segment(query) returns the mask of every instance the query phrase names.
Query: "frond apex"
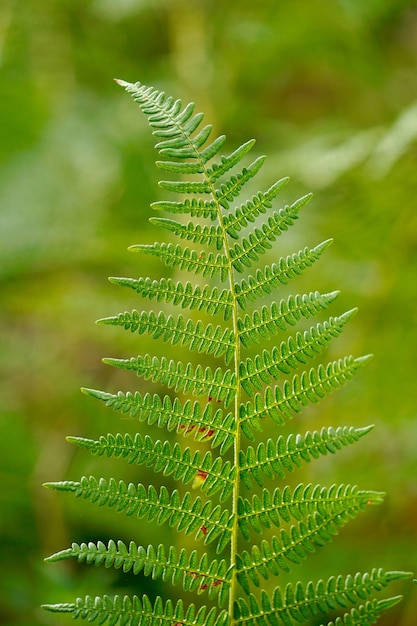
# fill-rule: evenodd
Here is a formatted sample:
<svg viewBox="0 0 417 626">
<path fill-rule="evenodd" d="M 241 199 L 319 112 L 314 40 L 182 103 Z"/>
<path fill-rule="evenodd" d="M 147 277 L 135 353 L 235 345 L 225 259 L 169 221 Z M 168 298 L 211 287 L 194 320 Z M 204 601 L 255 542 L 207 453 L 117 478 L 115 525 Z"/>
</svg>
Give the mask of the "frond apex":
<svg viewBox="0 0 417 626">
<path fill-rule="evenodd" d="M 364 365 L 370 361 L 374 358 L 374 355 L 372 354 L 368 354 L 360 357 L 356 357 L 355 360 L 358 365 Z"/>
</svg>

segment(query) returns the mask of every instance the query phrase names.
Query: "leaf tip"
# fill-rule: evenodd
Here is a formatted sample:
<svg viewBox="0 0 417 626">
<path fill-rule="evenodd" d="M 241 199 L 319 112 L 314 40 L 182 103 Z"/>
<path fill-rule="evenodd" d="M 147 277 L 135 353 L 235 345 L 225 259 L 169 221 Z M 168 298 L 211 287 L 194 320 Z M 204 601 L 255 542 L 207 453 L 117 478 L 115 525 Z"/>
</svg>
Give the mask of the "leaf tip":
<svg viewBox="0 0 417 626">
<path fill-rule="evenodd" d="M 353 318 L 357 313 L 358 311 L 358 307 L 355 307 L 347 311 L 340 316 L 340 320 L 346 322 Z"/>
<path fill-rule="evenodd" d="M 42 486 L 47 489 L 53 490 L 57 488 L 56 487 L 57 483 L 55 482 L 44 482 L 46 483 L 42 483 Z"/>
<path fill-rule="evenodd" d="M 119 85 L 124 88 L 126 88 L 130 86 L 132 84 L 128 82 L 123 80 L 123 79 L 114 78 L 113 80 Z"/>
<path fill-rule="evenodd" d="M 98 325 L 110 325 L 115 322 L 114 321 L 115 318 L 113 317 L 108 317 L 104 318 L 101 318 L 95 321 L 95 324 Z"/>
<path fill-rule="evenodd" d="M 375 426 L 374 424 L 372 424 L 359 428 L 356 429 L 357 434 L 361 437 L 367 434 L 372 430 L 373 430 Z"/>
<path fill-rule="evenodd" d="M 41 607 L 42 609 L 53 612 L 68 613 L 73 613 L 75 610 L 75 604 L 71 603 L 61 603 L 57 604 L 42 604 Z"/>
<path fill-rule="evenodd" d="M 67 442 L 73 444 L 78 445 L 82 445 L 81 443 L 83 440 L 83 438 L 75 436 L 66 436 L 65 438 Z"/>
<path fill-rule="evenodd" d="M 364 365 L 375 357 L 374 356 L 373 354 L 368 354 L 363 356 L 355 358 L 356 363 L 361 364 L 359 365 Z"/>
</svg>

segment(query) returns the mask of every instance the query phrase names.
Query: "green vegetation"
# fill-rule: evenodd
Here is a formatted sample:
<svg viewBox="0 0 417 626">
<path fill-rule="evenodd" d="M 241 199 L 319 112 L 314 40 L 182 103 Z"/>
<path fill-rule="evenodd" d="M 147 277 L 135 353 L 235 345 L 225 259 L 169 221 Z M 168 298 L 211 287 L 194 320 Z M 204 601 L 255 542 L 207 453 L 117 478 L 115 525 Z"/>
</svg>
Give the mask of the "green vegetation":
<svg viewBox="0 0 417 626">
<path fill-rule="evenodd" d="M 278 175 L 291 175 L 291 184 L 280 192 L 284 205 L 312 190 L 316 195 L 298 224 L 276 243 L 279 257 L 333 236 L 335 240 L 322 261 L 297 281 L 297 290 L 309 292 L 313 284 L 322 294 L 339 286 L 338 311 L 359 303 L 361 311 L 329 348 L 331 360 L 339 354 L 373 352 L 376 358 L 350 384 L 303 412 L 299 429 L 313 431 L 332 424 L 376 424 L 372 434 L 357 445 L 304 467 L 306 482 L 330 484 L 346 480 L 388 492 L 385 502 L 345 527 L 333 546 L 304 561 L 304 578 L 366 570 L 372 562 L 386 569 L 416 570 L 415 416 L 414 379 L 417 220 L 413 200 L 416 190 L 416 14 L 414 1 L 355 0 L 282 2 L 203 2 L 137 0 L 68 2 L 5 0 L 0 9 L 0 74 L 2 137 L 0 150 L 2 337 L 1 364 L 1 559 L 0 622 L 16 625 L 69 623 L 36 608 L 44 601 L 57 602 L 112 588 L 152 598 L 162 592 L 159 583 L 113 570 L 69 565 L 43 566 L 42 558 L 75 540 L 81 544 L 95 536 L 106 544 L 113 535 L 113 515 L 95 507 L 81 513 L 79 503 L 41 489 L 43 481 L 108 471 L 128 482 L 147 482 L 147 471 L 96 457 L 89 461 L 64 440 L 68 433 L 87 438 L 121 429 L 136 435 L 137 421 L 122 421 L 78 392 L 82 385 L 117 390 L 127 384 L 123 372 L 99 365 L 98 354 L 131 354 L 133 338 L 92 324 L 95 319 L 120 307 L 121 291 L 102 281 L 105 275 L 144 275 L 177 280 L 175 271 L 161 271 L 157 260 L 146 256 L 146 269 L 124 250 L 133 242 L 153 243 L 158 236 L 147 219 L 157 180 L 150 155 L 151 145 L 146 125 L 112 82 L 113 75 L 142 80 L 195 103 L 215 125 L 216 135 L 226 131 L 231 150 L 251 136 L 258 138 L 253 151 L 270 156 L 257 177 L 257 188 L 266 188 Z M 378 621 L 381 626 L 415 626 L 415 597 L 408 597 Z M 143 521 L 118 517 L 119 538 L 140 543 Z M 155 342 L 144 335 L 138 338 L 137 353 L 154 351 Z M 122 307 L 137 308 L 138 295 L 126 289 Z M 149 543 L 160 543 L 160 529 L 155 528 Z M 395 592 L 410 594 L 409 586 L 398 585 Z M 148 389 L 138 380 L 138 390 L 144 395 Z M 265 429 L 265 439 L 277 436 Z"/>
</svg>

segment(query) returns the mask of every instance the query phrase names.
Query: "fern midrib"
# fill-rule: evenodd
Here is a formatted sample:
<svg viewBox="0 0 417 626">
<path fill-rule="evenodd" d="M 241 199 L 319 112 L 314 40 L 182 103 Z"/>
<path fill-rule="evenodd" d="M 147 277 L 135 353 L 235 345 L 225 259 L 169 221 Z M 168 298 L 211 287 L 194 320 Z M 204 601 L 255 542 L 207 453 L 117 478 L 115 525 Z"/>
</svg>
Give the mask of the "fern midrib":
<svg viewBox="0 0 417 626">
<path fill-rule="evenodd" d="M 241 445 L 240 438 L 239 416 L 241 399 L 240 366 L 241 359 L 240 354 L 241 350 L 238 323 L 238 303 L 235 291 L 235 272 L 230 252 L 230 248 L 221 205 L 216 195 L 216 191 L 214 185 L 209 178 L 207 170 L 204 163 L 201 163 L 205 175 L 209 183 L 211 190 L 211 196 L 216 203 L 218 220 L 223 233 L 223 246 L 228 268 L 229 287 L 232 299 L 232 325 L 235 342 L 234 362 L 236 391 L 234 400 L 235 406 L 235 420 L 236 428 L 234 438 L 234 450 L 233 467 L 238 467 L 238 463 Z M 236 568 L 236 559 L 238 552 L 238 510 L 240 479 L 238 470 L 236 471 L 234 479 L 234 485 L 232 493 L 232 506 L 231 513 L 233 517 L 233 523 L 231 531 L 230 560 L 230 567 L 234 569 L 230 584 L 228 611 L 230 621 L 229 626 L 233 625 L 232 617 L 234 614 L 234 607 L 237 581 L 235 572 Z"/>
<path fill-rule="evenodd" d="M 185 134 L 181 126 L 171 118 L 172 123 L 187 141 L 189 147 L 193 149 L 195 156 L 201 167 L 203 177 L 208 182 L 210 193 L 216 208 L 218 222 L 223 234 L 223 247 L 227 268 L 227 273 L 229 281 L 229 287 L 232 298 L 232 326 L 235 338 L 234 366 L 235 370 L 235 419 L 236 427 L 234 441 L 234 451 L 233 466 L 238 467 L 240 447 L 239 411 L 241 400 L 240 369 L 240 344 L 238 322 L 238 303 L 235 291 L 235 282 L 234 269 L 227 237 L 227 232 L 223 217 L 222 208 L 214 185 L 210 178 L 206 165 L 189 136 Z M 238 528 L 239 472 L 235 473 L 231 513 L 233 520 L 233 525 L 231 531 L 230 567 L 235 569 L 237 552 Z M 234 603 L 236 591 L 236 576 L 233 572 L 230 588 L 228 611 L 230 620 L 234 613 Z M 232 626 L 232 622 L 228 625 Z"/>
</svg>

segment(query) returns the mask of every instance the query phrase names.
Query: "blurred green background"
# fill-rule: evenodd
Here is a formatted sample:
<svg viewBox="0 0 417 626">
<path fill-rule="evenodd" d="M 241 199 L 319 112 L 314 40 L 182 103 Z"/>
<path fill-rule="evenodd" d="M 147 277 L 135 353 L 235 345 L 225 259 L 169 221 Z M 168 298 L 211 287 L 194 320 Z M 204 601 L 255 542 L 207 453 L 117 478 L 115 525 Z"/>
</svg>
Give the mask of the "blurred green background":
<svg viewBox="0 0 417 626">
<path fill-rule="evenodd" d="M 218 132 L 228 134 L 227 152 L 251 137 L 257 138 L 255 152 L 270 155 L 255 183 L 255 191 L 288 174 L 292 177 L 283 200 L 293 200 L 311 189 L 315 196 L 297 225 L 275 245 L 274 255 L 286 254 L 333 236 L 335 241 L 321 262 L 290 290 L 343 290 L 331 314 L 359 305 L 360 311 L 330 351 L 330 357 L 372 352 L 376 357 L 357 379 L 291 424 L 294 430 L 341 424 L 377 425 L 363 442 L 331 459 L 325 458 L 294 479 L 360 483 L 360 487 L 388 491 L 385 504 L 358 517 L 336 540 L 303 567 L 305 577 L 363 571 L 374 565 L 392 569 L 417 570 L 416 396 L 417 298 L 417 3 L 406 0 L 337 0 L 227 1 L 203 0 L 3 0 L 0 7 L 0 230 L 1 332 L 0 501 L 0 624 L 69 624 L 70 617 L 57 618 L 38 609 L 39 603 L 72 600 L 75 595 L 120 589 L 155 594 L 161 589 L 144 579 L 135 580 L 116 572 L 68 564 L 44 565 L 42 558 L 77 541 L 114 538 L 142 540 L 147 526 L 42 489 L 41 483 L 100 471 L 130 480 L 147 480 L 145 470 L 126 468 L 118 461 L 100 463 L 64 441 L 67 434 L 94 436 L 138 427 L 79 393 L 81 385 L 110 390 L 145 388 L 144 382 L 101 365 L 101 356 L 128 356 L 154 350 L 153 342 L 94 325 L 95 319 L 143 304 L 139 298 L 107 283 L 106 276 L 163 275 L 160 265 L 126 252 L 127 245 L 162 238 L 147 222 L 150 202 L 161 198 L 152 139 L 147 123 L 131 99 L 111 80 L 115 77 L 151 84 L 185 101 L 194 100 Z M 406 600 L 383 618 L 381 625 L 416 626 L 417 599 L 410 583 L 393 590 L 406 593 Z M 157 540 L 177 536 L 172 531 L 153 529 Z"/>
</svg>

